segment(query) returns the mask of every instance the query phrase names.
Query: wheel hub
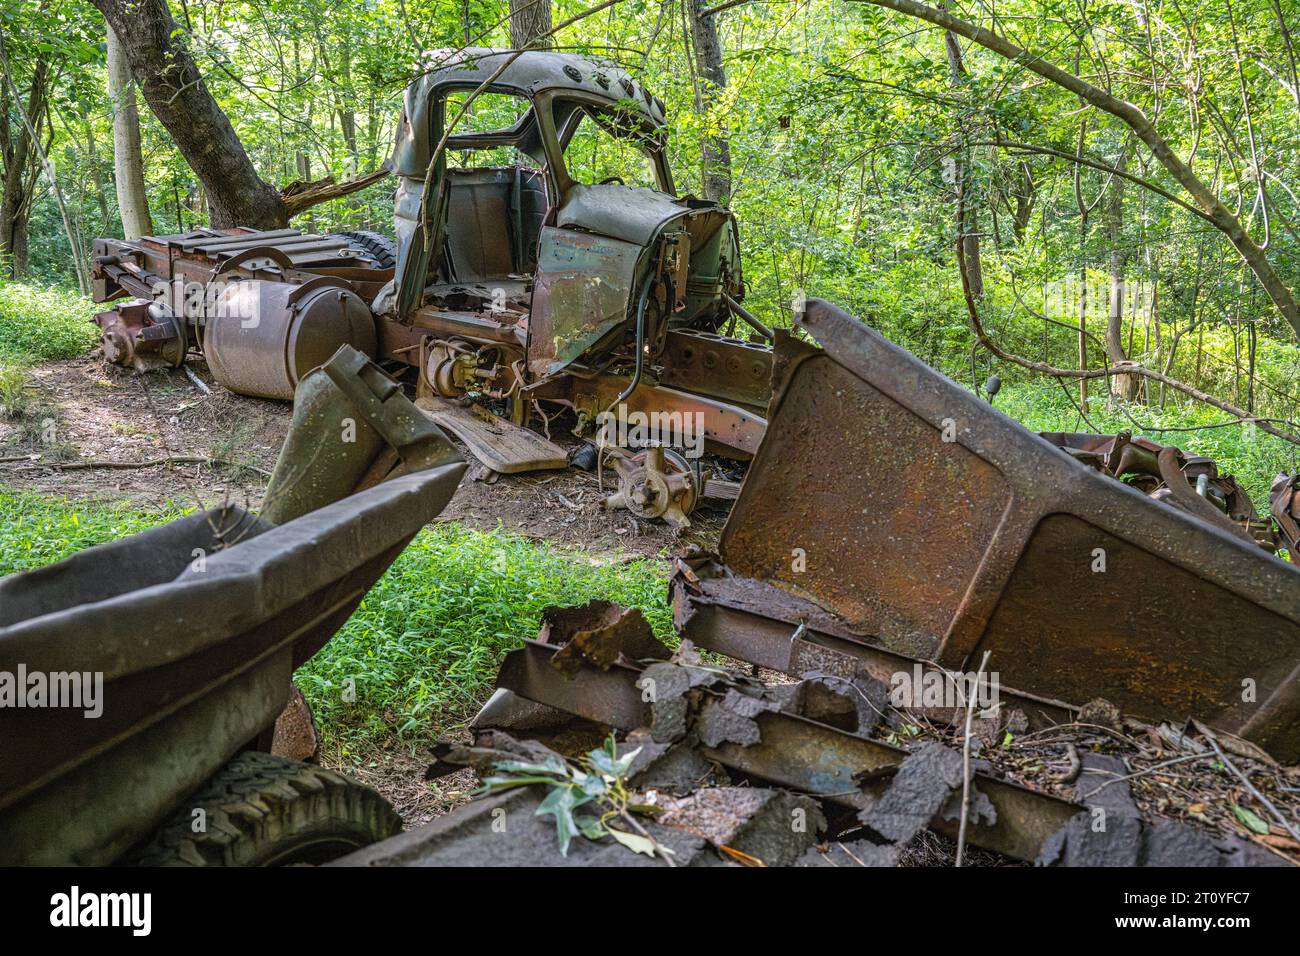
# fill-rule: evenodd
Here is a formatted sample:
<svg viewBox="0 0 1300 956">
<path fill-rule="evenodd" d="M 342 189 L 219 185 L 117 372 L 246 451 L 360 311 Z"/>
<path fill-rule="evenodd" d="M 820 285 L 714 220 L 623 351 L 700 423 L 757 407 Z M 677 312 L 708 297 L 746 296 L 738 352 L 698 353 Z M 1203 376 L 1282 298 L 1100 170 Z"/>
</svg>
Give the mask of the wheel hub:
<svg viewBox="0 0 1300 956">
<path fill-rule="evenodd" d="M 689 515 L 695 507 L 699 497 L 698 480 L 688 461 L 678 453 L 661 447 L 653 447 L 634 454 L 625 450 L 618 450 L 613 453 L 612 464 L 618 476 L 618 490 L 603 501 L 604 508 L 611 510 L 622 508 L 645 520 L 661 519 L 679 531 L 690 526 Z"/>
</svg>

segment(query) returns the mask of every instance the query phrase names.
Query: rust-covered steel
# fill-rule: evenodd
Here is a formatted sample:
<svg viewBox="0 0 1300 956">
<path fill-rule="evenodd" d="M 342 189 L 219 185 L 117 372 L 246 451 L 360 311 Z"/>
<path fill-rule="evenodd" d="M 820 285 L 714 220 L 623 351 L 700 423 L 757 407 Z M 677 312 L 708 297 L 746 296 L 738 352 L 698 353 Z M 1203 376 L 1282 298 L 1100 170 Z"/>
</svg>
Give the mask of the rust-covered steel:
<svg viewBox="0 0 1300 956">
<path fill-rule="evenodd" d="M 1277 551 L 1278 540 L 1272 522 L 1259 516 L 1248 494 L 1231 475 L 1220 475 L 1216 461 L 1205 457 L 1188 455 L 1175 447 L 1162 445 L 1124 431 L 1114 435 L 1045 432 L 1039 435 L 1084 464 L 1125 483 L 1155 499 L 1164 501 L 1271 551 Z"/>
<path fill-rule="evenodd" d="M 1270 512 L 1277 524 L 1293 562 L 1300 562 L 1300 475 L 1281 474 L 1275 479 L 1270 491 Z"/>
<path fill-rule="evenodd" d="M 345 349 L 306 381 L 333 396 L 314 405 L 314 416 L 296 419 L 259 517 L 230 505 L 195 514 L 119 541 L 88 549 L 58 563 L 0 579 L 0 674 L 44 675 L 51 687 L 98 674 L 98 714 L 89 720 L 83 706 L 0 707 L 0 862 L 7 864 L 108 864 L 149 833 L 185 798 L 242 749 L 270 750 L 276 721 L 289 698 L 291 674 L 329 640 L 409 541 L 451 499 L 466 465 L 443 435 L 418 413 L 403 415 L 397 404 L 411 405 L 375 365 Z M 294 441 L 300 429 L 330 418 L 333 444 L 340 445 L 339 419 L 347 416 L 380 438 L 349 443 L 344 462 L 320 452 L 325 441 Z M 297 714 L 300 730 L 310 730 L 310 714 Z"/>
<path fill-rule="evenodd" d="M 1102 696 L 1126 712 L 1150 719 L 1196 718 L 1254 741 L 1284 761 L 1300 757 L 1300 572 L 1223 522 L 1150 496 L 1013 422 L 856 319 L 824 302 L 813 300 L 801 322 L 822 349 L 785 337 L 778 344 L 771 421 L 721 539 L 721 562 L 744 586 L 712 602 L 792 623 L 791 601 L 812 607 L 810 630 L 958 671 L 972 670 L 986 650 L 1004 685 L 1036 698 L 1080 704 Z M 1187 467 L 1183 491 L 1212 508 L 1195 489 L 1196 467 L 1171 449 L 1155 467 L 1166 487 Z"/>
<path fill-rule="evenodd" d="M 935 664 L 892 651 L 851 632 L 841 621 L 812 602 L 771 584 L 734 576 L 714 557 L 702 555 L 678 563 L 669 585 L 676 629 L 698 646 L 783 673 L 798 676 L 813 672 L 848 678 L 861 674 L 888 687 L 899 674 L 910 674 L 919 667 L 924 675 L 940 670 Z M 1078 706 L 999 685 L 999 699 L 1004 708 L 1024 714 L 1030 729 L 1041 729 L 1075 720 Z"/>
<path fill-rule="evenodd" d="M 790 713 L 766 709 L 755 716 L 758 739 L 745 743 L 726 741 L 702 748 L 702 755 L 736 771 L 773 784 L 820 797 L 848 809 L 858 809 L 883 794 L 907 754 L 906 750 Z M 497 684 L 526 699 L 625 731 L 652 726 L 654 714 L 642 667 L 623 659 L 603 669 L 588 665 L 576 670 L 557 667 L 557 647 L 553 643 L 530 641 L 504 659 Z M 968 838 L 972 844 L 1025 860 L 1035 860 L 1046 840 L 1084 807 L 978 772 L 971 782 L 993 807 L 992 818 L 973 819 Z M 726 687 L 703 689 L 704 706 L 722 699 Z M 932 825 L 942 832 L 955 833 L 955 820 L 936 819 Z"/>
<path fill-rule="evenodd" d="M 373 358 L 377 350 L 376 328 L 367 302 L 392 274 L 367 247 L 346 235 L 313 236 L 290 229 L 263 231 L 240 229 L 221 231 L 206 228 L 182 234 L 127 240 L 100 239 L 94 244 L 93 270 L 95 301 L 108 301 L 128 296 L 128 300 L 95 316 L 106 360 L 137 369 L 180 366 L 191 352 L 203 352 L 218 383 L 240 394 L 290 400 L 301 377 L 330 358 L 341 345 L 348 345 Z"/>
</svg>

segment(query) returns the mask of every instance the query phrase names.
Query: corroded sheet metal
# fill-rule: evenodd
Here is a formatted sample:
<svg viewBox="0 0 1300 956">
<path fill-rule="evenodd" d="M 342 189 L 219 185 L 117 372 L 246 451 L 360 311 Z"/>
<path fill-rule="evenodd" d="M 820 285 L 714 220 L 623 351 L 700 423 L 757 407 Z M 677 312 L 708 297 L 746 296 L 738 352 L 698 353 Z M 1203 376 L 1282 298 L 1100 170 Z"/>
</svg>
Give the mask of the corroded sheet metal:
<svg viewBox="0 0 1300 956">
<path fill-rule="evenodd" d="M 1281 474 L 1275 479 L 1270 491 L 1270 512 L 1281 530 L 1293 562 L 1300 561 L 1300 501 L 1300 475 Z"/>
<path fill-rule="evenodd" d="M 770 347 L 706 332 L 677 329 L 669 332 L 666 337 L 660 382 L 668 387 L 685 390 L 737 404 L 763 410 L 770 398 L 772 355 Z"/>
<path fill-rule="evenodd" d="M 680 564 L 669 584 L 676 630 L 697 646 L 794 676 L 815 672 L 847 678 L 863 675 L 890 687 L 898 674 L 911 674 L 917 666 L 927 673 L 936 669 L 933 664 L 893 652 L 848 633 L 839 620 L 816 605 L 769 584 L 730 576 L 725 568 L 706 558 Z M 1074 721 L 1078 709 L 1063 702 L 1037 697 L 1000 684 L 998 697 L 1006 709 L 1022 712 L 1033 730 Z"/>
<path fill-rule="evenodd" d="M 528 366 L 534 376 L 541 378 L 559 371 L 623 325 L 628 318 L 629 301 L 642 246 L 589 233 L 547 227 L 542 230 L 536 283 L 529 322 Z"/>
<path fill-rule="evenodd" d="M 1300 758 L 1300 702 L 1295 675 L 1300 657 L 1300 571 L 1226 529 L 1121 484 L 1018 425 L 857 320 L 824 302 L 811 301 L 803 324 L 825 351 L 786 338 L 778 347 L 775 394 L 768 431 L 723 534 L 721 556 L 734 574 L 772 585 L 830 612 L 846 635 L 959 670 L 970 669 L 986 649 L 1004 684 L 1037 696 L 1080 703 L 1103 696 L 1125 711 L 1151 720 L 1196 717 L 1256 741 L 1282 760 Z"/>
</svg>

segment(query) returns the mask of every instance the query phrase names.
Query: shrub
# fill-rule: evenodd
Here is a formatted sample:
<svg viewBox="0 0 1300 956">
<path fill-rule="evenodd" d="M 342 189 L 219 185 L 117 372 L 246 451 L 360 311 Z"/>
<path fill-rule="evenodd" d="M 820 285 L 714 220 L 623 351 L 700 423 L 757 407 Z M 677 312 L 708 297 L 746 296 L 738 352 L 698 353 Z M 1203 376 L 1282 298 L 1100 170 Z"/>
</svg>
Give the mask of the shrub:
<svg viewBox="0 0 1300 956">
<path fill-rule="evenodd" d="M 10 282 L 0 282 L 0 355 L 14 361 L 29 362 L 75 357 L 92 349 L 100 337 L 90 320 L 97 310 L 95 304 L 74 292 Z"/>
</svg>

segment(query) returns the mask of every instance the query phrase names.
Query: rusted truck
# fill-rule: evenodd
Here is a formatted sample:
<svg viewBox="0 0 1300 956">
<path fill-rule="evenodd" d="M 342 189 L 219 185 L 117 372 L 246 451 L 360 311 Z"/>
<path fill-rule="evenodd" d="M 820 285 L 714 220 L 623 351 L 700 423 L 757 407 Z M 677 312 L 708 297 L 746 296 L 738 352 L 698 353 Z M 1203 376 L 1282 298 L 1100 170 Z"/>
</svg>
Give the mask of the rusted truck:
<svg viewBox="0 0 1300 956">
<path fill-rule="evenodd" d="M 602 412 L 658 413 L 698 421 L 704 449 L 741 462 L 752 457 L 763 434 L 771 368 L 770 331 L 741 306 L 744 290 L 736 222 L 724 205 L 677 194 L 666 156 L 665 105 L 623 70 L 568 53 L 471 50 L 434 55 L 434 66 L 407 89 L 394 155 L 396 243 L 371 234 L 303 235 L 294 230 L 209 230 L 130 241 L 98 240 L 93 254 L 96 301 L 133 297 L 96 316 L 108 360 L 133 367 L 178 366 L 201 351 L 217 381 L 236 393 L 288 400 L 301 375 L 346 343 L 393 369 L 407 369 L 425 411 L 454 432 L 493 470 L 507 472 L 567 465 L 565 451 L 527 428 L 537 408 L 572 411 L 578 435 L 591 435 Z M 613 502 L 644 515 L 682 523 L 706 488 L 703 470 L 671 450 L 625 448 L 619 456 L 620 488 Z M 484 419 L 456 401 L 468 395 L 497 402 L 503 416 Z"/>
</svg>

